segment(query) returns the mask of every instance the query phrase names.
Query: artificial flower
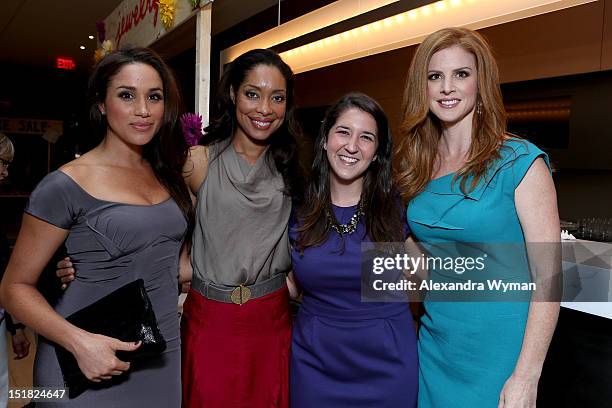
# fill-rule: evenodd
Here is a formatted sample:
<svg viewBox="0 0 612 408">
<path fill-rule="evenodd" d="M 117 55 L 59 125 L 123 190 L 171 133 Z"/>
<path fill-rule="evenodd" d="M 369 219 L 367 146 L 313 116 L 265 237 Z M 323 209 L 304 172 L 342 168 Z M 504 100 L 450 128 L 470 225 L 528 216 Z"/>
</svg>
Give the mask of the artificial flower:
<svg viewBox="0 0 612 408">
<path fill-rule="evenodd" d="M 176 10 L 176 0 L 158 0 L 159 11 L 163 25 L 168 29 L 172 26 L 174 21 Z"/>
<path fill-rule="evenodd" d="M 97 63 L 104 57 L 104 51 L 100 48 L 99 48 L 94 51 L 94 62 Z"/>
<path fill-rule="evenodd" d="M 103 41 L 101 46 L 103 50 L 107 53 L 109 53 L 113 51 L 114 50 L 114 46 L 111 40 L 107 40 Z"/>
<path fill-rule="evenodd" d="M 105 26 L 105 21 L 101 20 L 97 22 L 96 23 L 96 28 L 98 35 L 98 40 L 101 44 L 102 43 L 105 41 L 105 35 L 106 31 Z"/>
<path fill-rule="evenodd" d="M 100 61 L 106 55 L 114 50 L 114 48 L 113 44 L 111 40 L 104 40 L 106 41 L 102 42 L 101 47 L 95 50 L 94 55 L 94 60 L 96 63 Z"/>
<path fill-rule="evenodd" d="M 198 114 L 189 113 L 185 113 L 180 117 L 180 121 L 183 134 L 188 146 L 193 146 L 197 145 L 202 136 L 202 116 Z"/>
</svg>

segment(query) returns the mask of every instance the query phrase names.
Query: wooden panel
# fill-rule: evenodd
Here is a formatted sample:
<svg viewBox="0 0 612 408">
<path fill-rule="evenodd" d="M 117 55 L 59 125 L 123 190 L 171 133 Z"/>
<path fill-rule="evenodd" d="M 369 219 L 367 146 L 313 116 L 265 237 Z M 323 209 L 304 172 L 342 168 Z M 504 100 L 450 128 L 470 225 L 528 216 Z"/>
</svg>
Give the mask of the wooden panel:
<svg viewBox="0 0 612 408">
<path fill-rule="evenodd" d="M 295 91 L 297 103 L 300 107 L 310 107 L 330 105 L 344 94 L 353 91 L 357 91 L 365 93 L 379 102 L 388 116 L 393 134 L 396 135 L 400 120 L 404 85 L 407 72 L 415 47 L 406 48 L 359 59 L 297 75 Z"/>
<path fill-rule="evenodd" d="M 499 63 L 502 82 L 512 82 L 590 72 L 600 70 L 601 62 L 604 1 L 593 3 L 481 30 L 491 43 Z M 373 97 L 390 98 L 401 95 L 407 70 L 415 47 L 409 47 L 300 74 L 297 78 L 296 91 L 301 106 L 316 106 L 332 103 L 337 97 L 351 90 L 369 91 Z M 607 69 L 612 68 L 612 23 L 608 23 L 607 34 L 609 36 L 607 60 Z M 612 5 L 606 12 L 612 22 Z M 612 4 L 612 0 L 605 1 Z"/>
<path fill-rule="evenodd" d="M 600 67 L 601 44 L 604 6 L 604 1 L 596 2 L 485 29 L 480 31 L 492 44 L 499 64 L 502 82 L 512 82 L 598 71 Z"/>
<path fill-rule="evenodd" d="M 603 23 L 602 47 L 601 70 L 608 70 L 612 69 L 612 0 L 605 0 L 604 20 Z"/>
<path fill-rule="evenodd" d="M 493 46 L 499 65 L 503 82 L 514 82 L 596 71 L 600 70 L 601 40 L 603 21 L 604 2 L 600 1 L 581 6 L 481 30 Z M 388 114 L 394 134 L 398 133 L 405 78 L 415 47 L 409 47 L 296 75 L 296 88 L 298 106 L 307 107 L 330 105 L 343 94 L 352 91 L 361 91 L 378 100 Z M 609 55 L 612 63 L 612 48 Z M 608 14 L 612 16 L 612 11 L 608 10 Z M 612 0 L 605 0 L 611 5 Z"/>
</svg>

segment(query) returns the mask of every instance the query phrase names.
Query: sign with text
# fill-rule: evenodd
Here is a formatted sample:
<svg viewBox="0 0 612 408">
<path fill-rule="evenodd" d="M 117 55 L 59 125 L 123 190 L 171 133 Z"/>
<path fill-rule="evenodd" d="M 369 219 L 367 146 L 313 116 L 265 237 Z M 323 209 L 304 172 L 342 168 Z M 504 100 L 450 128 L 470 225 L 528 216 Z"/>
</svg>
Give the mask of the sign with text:
<svg viewBox="0 0 612 408">
<path fill-rule="evenodd" d="M 159 7 L 157 0 L 125 0 L 105 19 L 106 37 L 112 40 L 116 50 L 123 45 L 148 46 L 192 15 L 193 9 L 190 0 L 176 0 L 175 5 L 176 11 L 171 29 L 166 29 L 162 23 Z M 203 0 L 203 4 L 208 3 Z"/>
<path fill-rule="evenodd" d="M 52 130 L 61 135 L 63 132 L 63 122 L 56 120 L 35 119 L 19 118 L 6 118 L 0 117 L 0 132 L 14 134 L 35 134 L 40 135 Z"/>
<path fill-rule="evenodd" d="M 65 57 L 57 57 L 56 60 L 56 68 L 66 70 L 76 70 L 76 66 L 75 62 L 73 58 Z"/>
</svg>

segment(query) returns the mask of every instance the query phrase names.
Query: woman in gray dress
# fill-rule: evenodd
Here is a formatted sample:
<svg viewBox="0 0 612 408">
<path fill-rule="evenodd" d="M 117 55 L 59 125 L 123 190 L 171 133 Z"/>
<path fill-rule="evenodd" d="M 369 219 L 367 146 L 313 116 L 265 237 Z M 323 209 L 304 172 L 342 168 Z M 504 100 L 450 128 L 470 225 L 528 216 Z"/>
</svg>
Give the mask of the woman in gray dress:
<svg viewBox="0 0 612 408">
<path fill-rule="evenodd" d="M 158 407 L 180 407 L 180 343 L 176 304 L 178 263 L 182 242 L 192 223 L 193 210 L 188 190 L 181 173 L 188 150 L 177 128 L 179 97 L 175 80 L 164 62 L 152 51 L 141 48 L 129 48 L 107 55 L 95 68 L 89 83 L 90 111 L 93 127 L 104 138 L 96 148 L 46 176 L 32 194 L 26 208 L 20 233 L 0 289 L 2 302 L 10 312 L 41 335 L 35 366 L 34 386 L 63 387 L 62 375 L 51 341 L 72 352 L 86 377 L 92 381 L 92 387 L 76 398 L 56 404 L 60 406 L 117 407 L 153 406 Z M 115 351 L 135 351 L 139 345 L 85 331 L 71 324 L 64 318 L 136 279 L 143 279 L 167 348 L 162 355 L 130 364 L 116 357 Z M 44 267 L 64 240 L 69 255 L 79 273 L 55 306 L 51 307 L 35 287 Z"/>
</svg>

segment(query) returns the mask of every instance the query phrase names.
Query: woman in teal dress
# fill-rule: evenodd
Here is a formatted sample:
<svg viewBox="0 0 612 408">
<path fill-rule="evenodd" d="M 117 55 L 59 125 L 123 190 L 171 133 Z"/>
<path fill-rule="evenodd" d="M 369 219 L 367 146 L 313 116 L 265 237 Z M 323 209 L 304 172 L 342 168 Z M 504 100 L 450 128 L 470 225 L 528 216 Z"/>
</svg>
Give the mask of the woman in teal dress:
<svg viewBox="0 0 612 408">
<path fill-rule="evenodd" d="M 493 252 L 489 260 L 503 266 L 504 279 L 524 281 L 528 262 L 538 261 L 554 265 L 552 255 L 535 255 L 530 246 L 508 263 L 509 254 L 503 250 L 512 244 L 545 243 L 554 247 L 560 238 L 555 191 L 546 154 L 532 144 L 507 134 L 497 68 L 487 43 L 479 34 L 467 29 L 448 28 L 429 35 L 419 47 L 411 64 L 405 93 L 401 139 L 398 149 L 397 181 L 407 205 L 407 216 L 413 235 L 426 248 L 433 243 L 482 243 Z M 433 301 L 430 292 L 426 297 L 419 337 L 419 407 L 535 407 L 539 377 L 559 310 L 559 302 L 505 301 L 501 296 L 485 301 L 474 292 L 462 293 L 461 301 Z M 465 281 L 467 275 L 430 270 L 429 280 Z"/>
</svg>

